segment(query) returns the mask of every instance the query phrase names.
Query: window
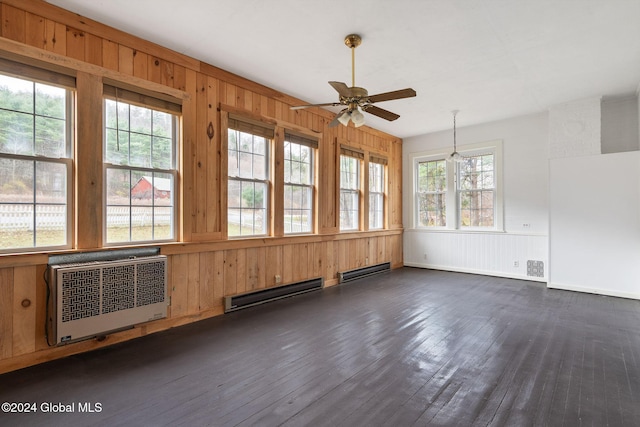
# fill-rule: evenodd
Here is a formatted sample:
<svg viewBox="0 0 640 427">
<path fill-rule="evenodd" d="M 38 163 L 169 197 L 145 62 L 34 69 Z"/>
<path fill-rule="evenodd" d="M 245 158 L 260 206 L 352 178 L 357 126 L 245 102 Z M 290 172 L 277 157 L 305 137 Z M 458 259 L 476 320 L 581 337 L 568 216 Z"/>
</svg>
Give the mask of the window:
<svg viewBox="0 0 640 427">
<path fill-rule="evenodd" d="M 314 151 L 317 147 L 317 141 L 299 136 L 290 134 L 285 132 L 284 149 L 284 229 L 285 233 L 313 233 L 313 217 L 314 183 L 313 160 Z"/>
<path fill-rule="evenodd" d="M 501 230 L 503 226 L 502 203 L 500 180 L 502 145 L 500 141 L 471 145 L 460 151 L 462 158 L 459 162 L 448 161 L 449 153 L 426 153 L 413 155 L 415 178 L 414 211 L 416 227 L 470 230 Z"/>
<path fill-rule="evenodd" d="M 360 202 L 360 164 L 364 154 L 342 148 L 340 159 L 340 230 L 359 230 Z"/>
<path fill-rule="evenodd" d="M 493 227 L 494 223 L 494 212 L 495 208 L 494 197 L 494 155 L 492 154 L 465 156 L 462 162 L 458 163 L 458 178 L 459 222 L 460 227 Z"/>
<path fill-rule="evenodd" d="M 227 200 L 228 212 L 227 218 L 228 228 L 228 236 L 233 237 L 266 235 L 268 229 L 269 181 L 269 158 L 270 142 L 274 137 L 273 129 L 268 128 L 259 123 L 255 123 L 230 115 L 228 129 L 228 196 Z"/>
<path fill-rule="evenodd" d="M 74 79 L 14 64 L 12 68 L 20 78 L 0 73 L 0 251 L 40 248 L 62 248 L 71 246 L 71 219 L 70 210 L 72 158 L 72 136 L 73 98 L 71 90 L 75 84 Z M 8 65 L 6 61 L 1 61 L 0 65 Z"/>
<path fill-rule="evenodd" d="M 369 165 L 369 229 L 382 229 L 384 226 L 384 169 L 387 163 L 386 159 L 373 156 L 371 155 Z"/>
<path fill-rule="evenodd" d="M 130 242 L 175 240 L 175 202 L 176 198 L 178 113 L 180 106 L 142 96 L 128 91 L 107 86 L 105 90 L 104 112 L 105 116 L 104 148 L 106 198 L 106 240 L 107 244 Z"/>
<path fill-rule="evenodd" d="M 417 187 L 416 196 L 418 219 L 418 225 L 424 227 L 431 226 L 446 227 L 446 203 L 447 181 L 447 162 L 443 159 L 417 162 Z"/>
</svg>

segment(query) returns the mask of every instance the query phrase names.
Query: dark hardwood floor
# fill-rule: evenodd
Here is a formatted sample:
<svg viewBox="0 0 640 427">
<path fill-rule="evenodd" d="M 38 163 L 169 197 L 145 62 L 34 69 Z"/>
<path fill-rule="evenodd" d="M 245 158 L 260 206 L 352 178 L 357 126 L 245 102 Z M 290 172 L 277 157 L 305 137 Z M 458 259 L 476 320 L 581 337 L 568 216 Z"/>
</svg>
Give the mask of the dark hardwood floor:
<svg viewBox="0 0 640 427">
<path fill-rule="evenodd" d="M 546 289 L 539 283 L 455 273 L 404 268 L 389 273 L 240 311 L 109 347 L 0 376 L 0 402 L 33 402 L 38 406 L 36 414 L 0 414 L 0 425 L 217 426 L 429 426 L 433 425 L 456 426 L 640 426 L 640 301 Z M 74 404 L 74 413 L 42 413 L 41 406 L 50 403 Z M 101 404 L 101 412 L 79 413 L 79 403 Z"/>
</svg>

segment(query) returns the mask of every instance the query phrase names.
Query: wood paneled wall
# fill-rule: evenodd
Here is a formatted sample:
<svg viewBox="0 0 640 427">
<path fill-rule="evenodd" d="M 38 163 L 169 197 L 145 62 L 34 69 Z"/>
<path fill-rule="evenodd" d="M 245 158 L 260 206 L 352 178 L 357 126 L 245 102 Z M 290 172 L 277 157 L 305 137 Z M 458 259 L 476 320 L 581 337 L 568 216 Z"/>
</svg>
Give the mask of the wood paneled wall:
<svg viewBox="0 0 640 427">
<path fill-rule="evenodd" d="M 324 277 L 326 286 L 337 284 L 337 272 L 383 262 L 399 267 L 403 264 L 402 243 L 401 178 L 402 140 L 366 126 L 328 128 L 332 113 L 320 109 L 290 110 L 289 106 L 304 102 L 215 67 L 69 12 L 39 0 L 0 0 L 0 57 L 76 76 L 77 98 L 75 173 L 75 226 L 73 251 L 102 250 L 102 140 L 100 127 L 94 125 L 102 122 L 102 84 L 114 81 L 146 93 L 160 94 L 180 100 L 183 105 L 180 178 L 179 242 L 159 245 L 169 259 L 169 288 L 171 303 L 168 318 L 144 324 L 109 336 L 102 342 L 91 340 L 60 347 L 49 347 L 44 336 L 46 287 L 43 277 L 49 254 L 12 254 L 0 256 L 0 373 L 60 357 L 100 347 L 223 313 L 223 296 L 277 285 L 274 277 L 279 274 L 283 284 L 316 277 Z M 221 106 L 274 121 L 277 130 L 291 129 L 319 136 L 317 195 L 318 206 L 317 231 L 314 235 L 225 240 L 226 214 L 223 210 L 226 185 L 221 124 Z M 340 143 L 365 151 L 388 158 L 385 230 L 339 233 L 338 172 Z M 214 137 L 209 139 L 207 130 L 212 125 Z"/>
</svg>

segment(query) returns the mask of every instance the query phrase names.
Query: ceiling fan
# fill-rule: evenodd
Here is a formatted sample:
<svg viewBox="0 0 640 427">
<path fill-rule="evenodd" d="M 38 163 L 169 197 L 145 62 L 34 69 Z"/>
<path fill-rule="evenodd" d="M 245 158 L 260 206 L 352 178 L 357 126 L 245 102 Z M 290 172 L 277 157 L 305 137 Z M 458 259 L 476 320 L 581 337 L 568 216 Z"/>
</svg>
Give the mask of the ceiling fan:
<svg viewBox="0 0 640 427">
<path fill-rule="evenodd" d="M 372 104 L 379 102 L 412 97 L 416 96 L 416 91 L 410 88 L 372 95 L 368 95 L 368 90 L 355 86 L 355 48 L 361 44 L 361 37 L 356 34 L 351 34 L 346 37 L 344 43 L 351 49 L 352 55 L 352 86 L 348 87 L 344 82 L 330 81 L 329 84 L 339 93 L 339 100 L 338 102 L 292 106 L 293 110 L 311 107 L 334 106 L 346 106 L 343 110 L 338 113 L 329 125 L 329 127 L 335 127 L 340 123 L 347 126 L 350 119 L 357 128 L 364 124 L 365 120 L 362 111 L 366 112 L 390 121 L 397 120 L 400 116 L 394 113 L 378 107 Z"/>
</svg>

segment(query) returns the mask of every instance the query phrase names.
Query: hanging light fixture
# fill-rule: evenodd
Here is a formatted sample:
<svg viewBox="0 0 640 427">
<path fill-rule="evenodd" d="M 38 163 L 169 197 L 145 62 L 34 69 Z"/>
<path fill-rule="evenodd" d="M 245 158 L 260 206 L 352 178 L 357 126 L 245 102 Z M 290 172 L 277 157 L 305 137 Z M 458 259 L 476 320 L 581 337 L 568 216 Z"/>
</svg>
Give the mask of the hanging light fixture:
<svg viewBox="0 0 640 427">
<path fill-rule="evenodd" d="M 355 127 L 359 127 L 363 125 L 365 122 L 365 118 L 364 116 L 358 107 L 357 107 L 352 111 L 351 115 L 351 119 L 355 126 Z"/>
<path fill-rule="evenodd" d="M 449 155 L 448 161 L 458 162 L 462 162 L 464 159 L 462 155 L 461 155 L 457 152 L 456 137 L 456 116 L 459 111 L 460 110 L 454 110 L 452 111 L 453 117 L 453 137 L 454 149 L 450 156 Z"/>
</svg>

